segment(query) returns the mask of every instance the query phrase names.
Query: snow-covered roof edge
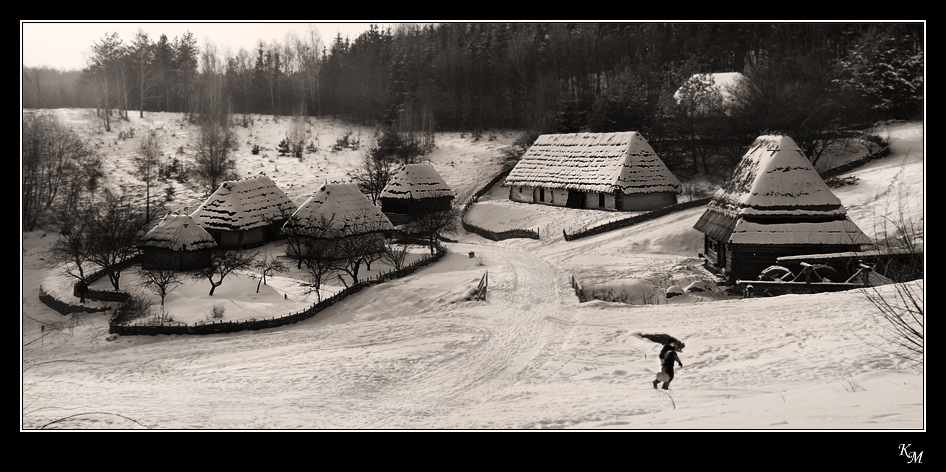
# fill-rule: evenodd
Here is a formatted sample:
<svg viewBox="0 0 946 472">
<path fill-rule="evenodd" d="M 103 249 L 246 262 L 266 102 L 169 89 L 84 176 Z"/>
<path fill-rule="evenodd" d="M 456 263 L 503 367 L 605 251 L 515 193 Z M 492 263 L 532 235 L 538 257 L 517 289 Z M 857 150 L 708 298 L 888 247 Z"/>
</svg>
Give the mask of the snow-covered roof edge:
<svg viewBox="0 0 946 472">
<path fill-rule="evenodd" d="M 814 168 L 803 152 L 790 137 L 777 135 L 764 135 L 757 138 L 743 157 L 729 181 L 715 193 L 710 205 L 721 210 L 741 215 L 755 214 L 759 215 L 766 214 L 840 216 L 846 214 L 843 206 Z"/>
<path fill-rule="evenodd" d="M 212 236 L 189 215 L 183 214 L 168 214 L 142 238 L 141 246 L 169 249 L 176 251 L 192 251 L 211 248 L 217 245 Z"/>
<path fill-rule="evenodd" d="M 625 194 L 640 193 L 679 192 L 680 183 L 641 135 L 637 131 L 611 133 L 581 133 L 541 135 L 522 157 L 504 181 L 503 185 L 554 188 L 597 193 L 611 193 L 619 191 Z"/>
<path fill-rule="evenodd" d="M 283 219 L 297 208 L 292 201 L 268 176 L 258 175 L 244 180 L 223 182 L 191 215 L 203 228 L 230 231 L 242 231 L 264 226 Z"/>
<path fill-rule="evenodd" d="M 393 176 L 380 195 L 380 198 L 417 199 L 447 197 L 453 198 L 454 194 L 450 187 L 431 164 L 408 164 Z"/>
<path fill-rule="evenodd" d="M 358 188 L 356 184 L 335 184 L 325 183 L 300 206 L 284 224 L 285 228 L 327 225 L 323 230 L 331 237 L 340 237 L 372 232 L 393 230 L 394 227 L 388 218 Z"/>
</svg>

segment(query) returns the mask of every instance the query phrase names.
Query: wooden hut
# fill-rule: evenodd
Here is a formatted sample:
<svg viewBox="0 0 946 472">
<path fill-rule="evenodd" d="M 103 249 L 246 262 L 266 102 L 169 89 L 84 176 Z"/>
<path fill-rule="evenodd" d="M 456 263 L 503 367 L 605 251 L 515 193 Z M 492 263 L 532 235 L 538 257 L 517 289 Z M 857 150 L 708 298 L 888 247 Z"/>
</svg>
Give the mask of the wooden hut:
<svg viewBox="0 0 946 472">
<path fill-rule="evenodd" d="M 408 164 L 394 176 L 381 193 L 379 199 L 382 211 L 394 225 L 401 225 L 408 222 L 414 217 L 451 209 L 454 193 L 441 176 L 431 164 Z"/>
<path fill-rule="evenodd" d="M 676 204 L 681 184 L 638 132 L 619 132 L 615 133 L 583 133 L 542 135 L 531 146 L 506 178 L 503 184 L 510 187 L 509 199 L 519 202 L 540 203 L 565 207 L 634 211 L 645 211 Z"/>
<path fill-rule="evenodd" d="M 846 215 L 846 210 L 815 170 L 800 148 L 790 137 L 769 135 L 757 138 L 743 158 L 728 183 L 718 190 L 694 227 L 704 234 L 704 255 L 708 267 L 722 274 L 732 283 L 737 279 L 752 280 L 780 257 L 805 254 L 819 254 L 860 250 L 862 245 L 870 244 L 870 240 Z"/>
<path fill-rule="evenodd" d="M 211 235 L 199 225 L 191 216 L 183 214 L 168 214 L 152 229 L 144 236 L 139 246 L 142 251 L 141 265 L 144 270 L 188 270 L 207 266 L 210 262 L 210 253 L 217 245 Z"/>
<path fill-rule="evenodd" d="M 206 230 L 211 234 L 221 248 L 242 249 L 259 246 L 277 238 L 280 228 L 295 209 L 295 205 L 283 191 L 265 174 L 243 180 L 224 182 L 191 216 Z"/>
<path fill-rule="evenodd" d="M 305 239 L 316 244 L 309 244 L 306 250 L 315 250 L 319 258 L 332 259 L 350 257 L 353 250 L 368 253 L 382 251 L 384 244 L 384 233 L 395 229 L 388 218 L 362 193 L 355 184 L 324 184 L 300 206 L 284 224 L 282 230 L 287 237 Z M 290 241 L 287 245 L 287 255 L 291 257 L 300 257 L 299 251 L 301 246 Z"/>
</svg>

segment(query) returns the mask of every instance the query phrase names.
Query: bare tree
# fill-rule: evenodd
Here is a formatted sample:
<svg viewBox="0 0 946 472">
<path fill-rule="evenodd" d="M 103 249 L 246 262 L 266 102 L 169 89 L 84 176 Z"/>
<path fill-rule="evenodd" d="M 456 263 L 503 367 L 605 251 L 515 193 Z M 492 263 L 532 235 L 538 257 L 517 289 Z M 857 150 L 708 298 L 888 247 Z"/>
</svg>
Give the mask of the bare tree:
<svg viewBox="0 0 946 472">
<path fill-rule="evenodd" d="M 92 236 L 90 230 L 90 213 L 88 207 L 81 210 L 67 209 L 60 211 L 54 221 L 54 231 L 60 236 L 49 250 L 47 257 L 53 263 L 64 263 L 66 274 L 77 279 L 79 283 L 86 283 L 86 277 L 84 265 L 90 262 L 90 240 Z"/>
<path fill-rule="evenodd" d="M 451 209 L 414 216 L 405 226 L 405 232 L 427 240 L 429 249 L 433 255 L 436 251 L 437 243 L 443 232 L 454 231 L 459 227 L 459 212 L 457 208 L 453 207 Z"/>
<path fill-rule="evenodd" d="M 915 282 L 905 282 L 867 288 L 861 292 L 874 308 L 872 315 L 876 321 L 875 325 L 885 345 L 876 347 L 892 353 L 917 365 L 922 364 L 924 353 L 924 300 L 922 286 Z"/>
<path fill-rule="evenodd" d="M 22 194 L 21 207 L 24 229 L 33 231 L 43 221 L 49 210 L 55 206 L 60 206 L 66 211 L 74 211 L 84 192 L 92 189 L 101 175 L 101 162 L 90 146 L 52 115 L 28 113 L 24 115 L 22 130 L 22 167 Z"/>
<path fill-rule="evenodd" d="M 237 137 L 230 128 L 230 105 L 225 93 L 225 75 L 213 44 L 208 44 L 201 55 L 202 65 L 202 79 L 199 90 L 200 98 L 198 129 L 195 144 L 197 152 L 195 158 L 195 169 L 199 179 L 207 186 L 208 192 L 213 192 L 221 182 L 231 177 L 236 165 L 232 152 L 238 148 Z"/>
<path fill-rule="evenodd" d="M 180 273 L 178 271 L 163 269 L 155 270 L 142 270 L 141 274 L 144 279 L 142 284 L 147 288 L 160 297 L 161 301 L 161 306 L 164 306 L 166 297 L 172 291 L 183 283 Z"/>
<path fill-rule="evenodd" d="M 322 287 L 332 274 L 336 272 L 335 266 L 330 259 L 315 256 L 315 250 L 306 258 L 305 265 L 305 270 L 309 277 L 310 286 L 315 293 L 320 302 L 322 299 Z M 319 241 L 314 241 L 314 244 L 319 244 Z"/>
<path fill-rule="evenodd" d="M 314 221 L 310 220 L 289 219 L 282 229 L 282 233 L 286 238 L 288 255 L 297 259 L 297 268 L 305 270 L 309 277 L 310 285 L 321 302 L 322 296 L 321 289 L 325 281 L 336 271 L 336 267 L 332 260 L 336 233 L 334 229 L 334 215 L 330 217 L 323 216 Z"/>
<path fill-rule="evenodd" d="M 297 269 L 302 269 L 302 265 L 316 258 L 324 258 L 328 247 L 323 241 L 331 240 L 334 236 L 332 230 L 334 218 L 328 218 L 323 216 L 316 221 L 310 219 L 302 220 L 295 218 L 289 218 L 280 230 L 287 243 L 287 255 L 297 259 Z"/>
<path fill-rule="evenodd" d="M 213 296 L 215 289 L 221 285 L 226 277 L 233 272 L 239 270 L 247 270 L 252 269 L 253 263 L 257 256 L 257 252 L 250 252 L 239 250 L 216 250 L 211 251 L 210 264 L 205 267 L 195 269 L 192 274 L 194 278 L 201 279 L 205 278 L 211 283 L 211 289 L 208 295 Z"/>
<path fill-rule="evenodd" d="M 261 284 L 265 285 L 267 276 L 277 273 L 285 272 L 287 269 L 283 262 L 274 256 L 270 256 L 269 254 L 264 254 L 262 258 L 258 260 L 254 263 L 254 267 L 260 274 L 256 292 L 259 293 L 260 285 Z"/>
<path fill-rule="evenodd" d="M 147 223 L 140 208 L 128 202 L 123 192 L 119 195 L 106 188 L 103 201 L 93 205 L 90 210 L 87 228 L 89 234 L 88 259 L 103 269 L 116 291 L 120 290 L 119 283 L 121 273 L 130 259 L 138 253 L 138 245 Z"/>
<path fill-rule="evenodd" d="M 874 247 L 880 254 L 873 269 L 894 282 L 888 285 L 867 287 L 861 292 L 875 310 L 871 313 L 878 322 L 874 324 L 885 345 L 877 347 L 918 365 L 922 365 L 924 354 L 924 290 L 923 280 L 916 280 L 923 275 L 923 225 L 915 220 L 908 201 L 909 194 L 902 185 L 896 195 L 889 195 L 895 202 L 880 210 L 876 217 Z"/>
<path fill-rule="evenodd" d="M 345 232 L 338 235 L 333 242 L 333 257 L 339 270 L 348 274 L 352 279 L 353 284 L 358 283 L 360 268 L 363 263 L 370 269 L 370 263 L 380 258 L 383 253 L 384 245 L 383 220 L 378 219 L 368 208 L 345 215 Z M 339 276 L 340 280 L 347 286 L 343 278 Z"/>
<path fill-rule="evenodd" d="M 403 267 L 409 252 L 410 244 L 398 242 L 392 238 L 390 239 L 386 239 L 381 259 L 391 265 L 394 270 L 399 270 Z"/>
<path fill-rule="evenodd" d="M 156 130 L 151 129 L 147 131 L 141 139 L 138 148 L 138 153 L 134 158 L 135 169 L 138 177 L 145 185 L 145 217 L 147 221 L 151 221 L 151 202 L 150 195 L 152 186 L 159 175 L 161 152 Z"/>
<path fill-rule="evenodd" d="M 129 61 L 129 65 L 133 72 L 134 78 L 136 82 L 139 108 L 139 117 L 143 118 L 146 101 L 150 97 L 151 91 L 158 83 L 155 79 L 156 73 L 154 66 L 154 44 L 143 30 L 139 28 L 128 51 Z"/>
<path fill-rule="evenodd" d="M 291 119 L 286 138 L 289 145 L 289 151 L 291 152 L 293 157 L 302 158 L 305 147 L 305 143 L 308 132 L 307 122 L 305 116 L 300 113 L 296 113 Z"/>
<path fill-rule="evenodd" d="M 111 111 L 119 106 L 123 84 L 120 83 L 123 78 L 125 48 L 117 33 L 106 33 L 100 41 L 94 41 L 88 64 L 85 71 L 90 82 L 93 86 L 93 91 L 97 104 L 97 112 L 103 120 L 103 125 L 106 132 L 111 131 Z"/>
<path fill-rule="evenodd" d="M 377 155 L 368 148 L 363 153 L 361 163 L 354 176 L 354 181 L 360 190 L 364 193 L 371 199 L 373 204 L 377 205 L 380 195 L 393 176 L 395 171 L 395 165 L 393 160 L 385 157 Z"/>
<path fill-rule="evenodd" d="M 302 37 L 294 33 L 287 34 L 285 53 L 292 52 L 296 73 L 291 76 L 300 83 L 296 86 L 301 93 L 301 115 L 307 115 L 320 114 L 319 105 L 319 87 L 320 61 L 319 54 L 322 48 L 321 37 L 315 25 L 310 25 Z"/>
</svg>

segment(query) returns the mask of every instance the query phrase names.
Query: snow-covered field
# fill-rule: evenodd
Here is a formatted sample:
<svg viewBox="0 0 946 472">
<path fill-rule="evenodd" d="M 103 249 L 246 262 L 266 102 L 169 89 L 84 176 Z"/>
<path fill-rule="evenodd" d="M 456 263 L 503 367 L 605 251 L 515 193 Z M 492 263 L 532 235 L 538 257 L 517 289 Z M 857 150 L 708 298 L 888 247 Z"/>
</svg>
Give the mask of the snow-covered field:
<svg viewBox="0 0 946 472">
<path fill-rule="evenodd" d="M 22 234 L 22 326 L 21 428 L 114 429 L 436 429 L 827 430 L 918 431 L 927 428 L 924 371 L 890 353 L 868 301 L 858 291 L 748 299 L 731 298 L 716 289 L 666 300 L 667 287 L 703 283 L 713 289 L 713 278 L 701 268 L 702 235 L 692 229 L 703 209 L 688 210 L 628 228 L 566 243 L 561 232 L 625 215 L 511 203 L 498 188 L 475 204 L 469 216 L 474 223 L 494 229 L 538 228 L 543 239 L 494 242 L 467 233 L 453 234 L 446 258 L 408 277 L 370 287 L 306 321 L 281 328 L 212 336 L 109 337 L 105 314 L 62 317 L 38 301 L 38 287 L 56 285 L 56 271 L 44 263 L 42 250 L 54 236 L 40 232 Z M 870 237 L 901 196 L 906 199 L 907 216 L 922 224 L 925 185 L 922 123 L 898 123 L 889 126 L 893 155 L 854 171 L 856 184 L 834 190 L 854 220 Z M 321 151 L 299 160 L 272 151 L 285 132 L 258 115 L 245 140 L 270 149 L 252 157 L 247 146 L 241 147 L 239 170 L 244 176 L 265 172 L 298 203 L 325 181 L 345 180 L 362 151 L 327 152 L 335 137 L 353 128 L 367 144 L 371 131 L 330 120 L 312 120 Z M 167 306 L 179 317 L 206 317 L 207 304 L 227 303 L 226 316 L 234 319 L 253 313 L 294 312 L 309 304 L 291 275 L 275 278 L 256 294 L 257 281 L 245 274 L 229 277 L 211 298 L 207 281 L 177 290 Z M 517 136 L 499 133 L 492 140 L 440 133 L 431 161 L 463 201 L 501 168 L 500 150 Z M 97 135 L 88 110 L 58 110 L 64 118 L 88 129 L 105 155 L 109 180 L 131 182 L 129 141 L 116 141 L 117 131 Z M 668 333 L 687 342 L 670 393 L 651 388 L 660 347 L 636 333 Z M 579 303 L 570 285 L 572 275 L 587 285 L 601 284 L 632 291 L 652 304 L 634 305 L 597 301 Z M 175 114 L 148 114 L 122 126 L 163 126 L 169 154 L 186 145 L 190 131 Z M 200 192 L 180 185 L 170 207 L 193 208 L 202 201 Z M 488 300 L 464 301 L 461 296 L 489 272 Z"/>
</svg>

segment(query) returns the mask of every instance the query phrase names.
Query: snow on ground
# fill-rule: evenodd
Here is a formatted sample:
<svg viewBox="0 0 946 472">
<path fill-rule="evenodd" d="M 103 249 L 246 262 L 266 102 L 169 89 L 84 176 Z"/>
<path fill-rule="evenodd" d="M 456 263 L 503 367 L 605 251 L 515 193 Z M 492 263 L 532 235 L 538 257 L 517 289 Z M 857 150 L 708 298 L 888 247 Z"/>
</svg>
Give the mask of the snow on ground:
<svg viewBox="0 0 946 472">
<path fill-rule="evenodd" d="M 687 294 L 688 299 L 658 299 L 658 304 L 634 305 L 601 301 L 579 303 L 569 283 L 573 275 L 583 281 L 654 287 L 659 291 L 696 282 L 714 287 L 696 255 L 702 247 L 700 234 L 691 229 L 702 209 L 682 211 L 648 223 L 569 242 L 562 240 L 561 231 L 615 218 L 614 213 L 511 204 L 499 188 L 474 206 L 469 218 L 495 226 L 539 228 L 544 239 L 494 242 L 460 232 L 445 259 L 409 276 L 370 287 L 307 320 L 275 329 L 208 336 L 124 336 L 109 340 L 106 314 L 61 317 L 37 300 L 38 289 L 54 270 L 41 259 L 53 236 L 36 232 L 23 234 L 21 428 L 114 429 L 436 429 L 826 430 L 915 431 L 926 429 L 923 370 L 891 353 L 869 303 L 859 291 L 746 299 L 728 297 L 717 291 Z M 836 192 L 857 224 L 873 237 L 865 220 L 873 200 L 895 182 L 922 182 L 922 126 L 914 123 L 893 127 L 894 154 L 854 172 L 861 180 Z M 498 152 L 503 140 L 475 142 L 458 134 L 439 137 L 433 162 L 462 199 L 501 168 Z M 227 317 L 254 303 L 291 311 L 304 302 L 295 283 L 274 277 L 255 300 L 256 280 L 241 275 L 225 281 L 211 302 L 228 301 Z M 669 392 L 651 389 L 660 347 L 637 333 L 669 333 L 687 342 Z M 297 202 L 320 183 L 296 175 L 306 172 L 269 150 L 269 158 L 256 158 L 283 189 Z M 209 283 L 201 282 L 167 302 L 201 317 Z M 467 302 L 462 296 L 488 273 L 488 300 Z M 321 146 L 348 127 L 327 121 L 319 129 Z M 306 157 L 312 163 L 344 176 L 343 165 Z M 922 207 L 923 191 L 906 193 L 912 203 Z M 121 159 L 113 159 L 115 172 L 122 168 Z M 901 166 L 904 154 L 915 164 Z"/>
</svg>

